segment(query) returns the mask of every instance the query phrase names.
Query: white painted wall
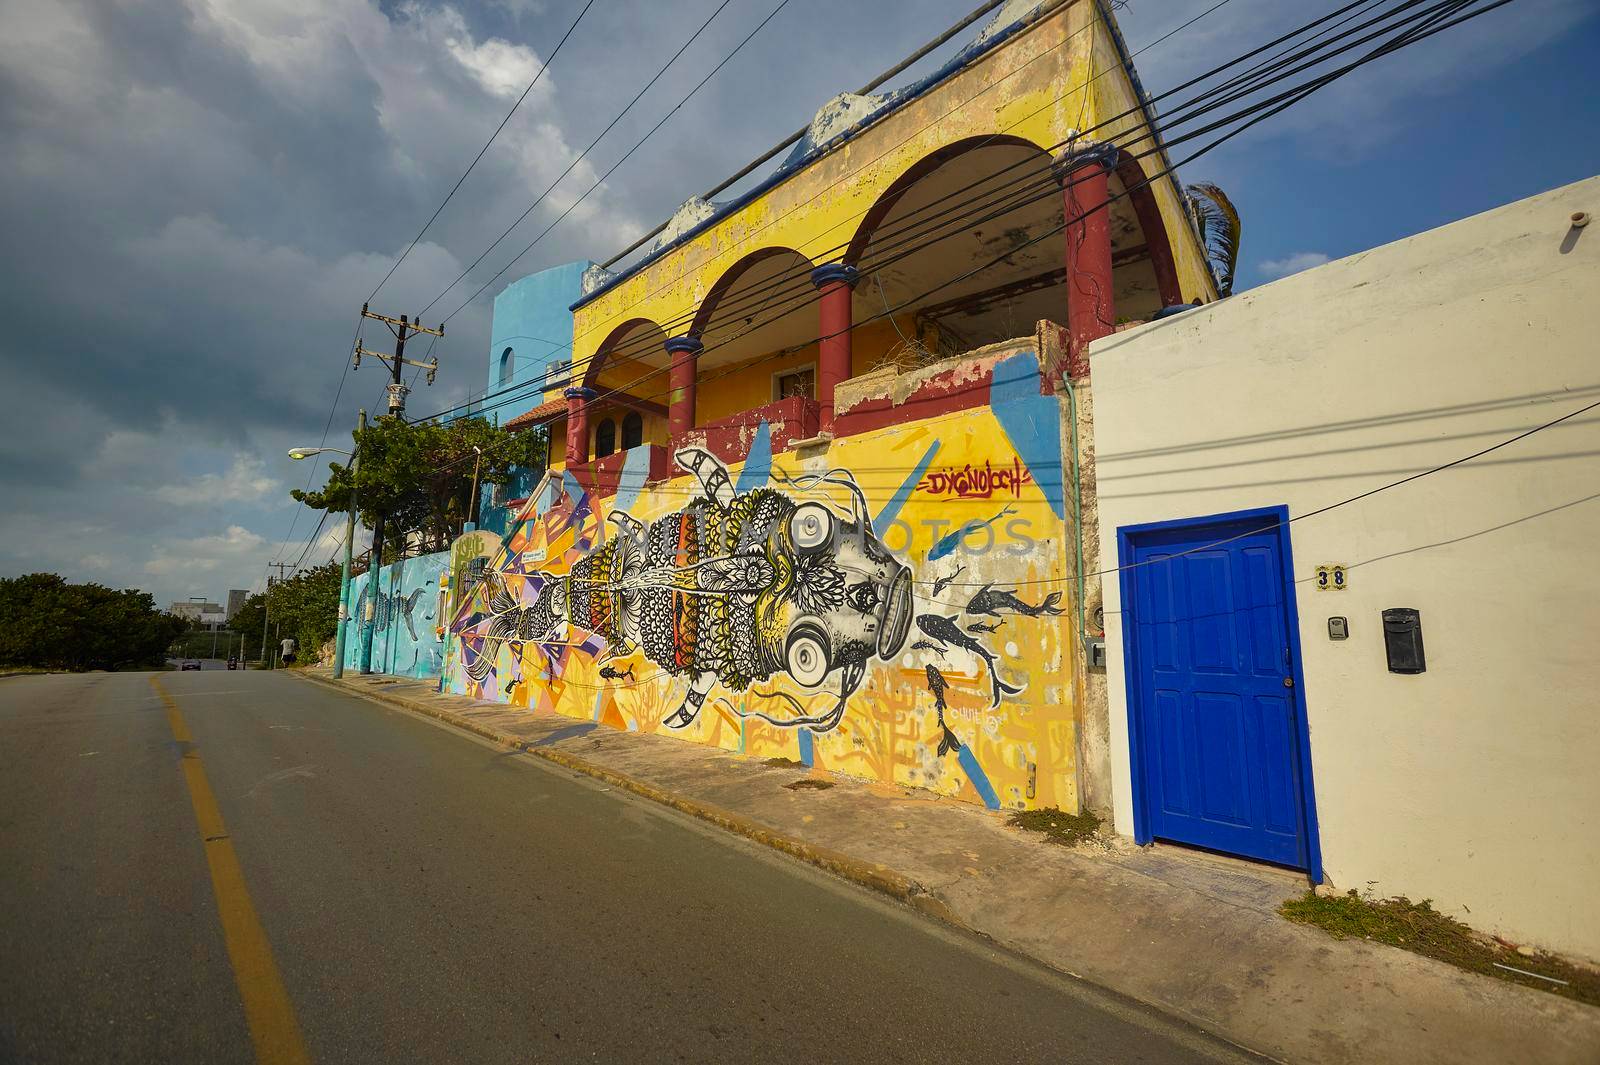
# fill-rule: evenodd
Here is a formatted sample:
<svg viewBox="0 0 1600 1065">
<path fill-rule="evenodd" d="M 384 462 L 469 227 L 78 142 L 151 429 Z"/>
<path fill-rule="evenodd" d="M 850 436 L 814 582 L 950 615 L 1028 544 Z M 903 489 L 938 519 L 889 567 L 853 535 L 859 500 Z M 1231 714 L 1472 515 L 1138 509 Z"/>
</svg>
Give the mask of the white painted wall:
<svg viewBox="0 0 1600 1065">
<path fill-rule="evenodd" d="M 1440 909 L 1515 941 L 1600 958 L 1600 414 L 1599 409 L 1477 460 L 1290 525 L 1317 811 L 1326 875 L 1338 887 L 1432 899 Z M 1092 348 L 1101 534 L 1112 563 L 1120 526 L 1282 504 L 1297 516 L 1478 450 L 1600 399 L 1600 224 L 1571 228 L 1573 211 L 1600 212 L 1598 177 L 1284 279 L 1209 307 L 1104 339 Z M 1116 826 L 1132 834 L 1132 797 L 1118 580 L 1104 579 Z M 1412 677 L 1387 672 L 1379 612 L 1395 605 L 1421 609 L 1428 672 Z M 1347 592 L 1318 592 L 1310 582 L 1319 562 L 1351 566 Z M 1328 616 L 1349 616 L 1351 639 L 1329 641 Z"/>
</svg>

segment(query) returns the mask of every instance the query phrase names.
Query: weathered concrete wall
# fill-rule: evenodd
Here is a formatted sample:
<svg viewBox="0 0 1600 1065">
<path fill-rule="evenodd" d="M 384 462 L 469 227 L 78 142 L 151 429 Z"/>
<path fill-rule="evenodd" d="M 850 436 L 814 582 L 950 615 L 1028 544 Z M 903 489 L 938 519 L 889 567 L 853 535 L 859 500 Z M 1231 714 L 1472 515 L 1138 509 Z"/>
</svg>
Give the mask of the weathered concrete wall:
<svg viewBox="0 0 1600 1065">
<path fill-rule="evenodd" d="M 399 560 L 374 573 L 361 574 L 353 578 L 350 592 L 354 618 L 364 620 L 369 602 L 373 597 L 374 630 L 371 667 L 374 672 L 420 678 L 440 675 L 443 659 L 443 638 L 436 624 L 440 605 L 440 575 L 448 570 L 449 552 Z M 346 644 L 345 669 L 360 669 L 361 641 L 359 625 L 354 625 Z"/>
<path fill-rule="evenodd" d="M 726 465 L 704 452 L 680 451 L 676 477 L 599 500 L 559 477 L 537 494 L 480 581 L 453 612 L 444 681 L 453 692 L 559 712 L 590 723 L 643 732 L 666 731 L 758 757 L 781 756 L 886 783 L 923 787 L 990 806 L 1077 808 L 1073 676 L 1064 638 L 1068 610 L 1059 400 L 1041 393 L 1036 350 L 1025 340 L 950 374 L 985 391 L 975 405 L 931 419 L 913 418 L 915 395 L 879 428 L 788 453 L 772 453 L 769 430 L 757 430 L 742 461 Z"/>
<path fill-rule="evenodd" d="M 1104 339 L 1092 348 L 1101 531 L 1110 552 L 1120 526 L 1286 504 L 1293 558 L 1317 817 L 1326 873 L 1337 887 L 1432 899 L 1438 908 L 1514 940 L 1600 957 L 1600 732 L 1594 721 L 1600 674 L 1600 571 L 1594 563 L 1600 516 L 1600 415 L 1589 413 L 1455 468 L 1321 514 L 1317 509 L 1481 450 L 1599 398 L 1600 227 L 1570 227 L 1573 211 L 1600 212 L 1600 179 L 1591 179 L 1276 282 L 1211 306 Z M 1105 580 L 1117 827 L 1130 832 L 1133 805 L 1119 586 Z M 1398 605 L 1420 609 L 1428 668 L 1415 676 L 1387 672 L 1380 611 Z M 1347 591 L 1315 590 L 1318 564 L 1347 565 Z M 1329 640 L 1328 617 L 1349 618 L 1349 640 Z"/>
</svg>

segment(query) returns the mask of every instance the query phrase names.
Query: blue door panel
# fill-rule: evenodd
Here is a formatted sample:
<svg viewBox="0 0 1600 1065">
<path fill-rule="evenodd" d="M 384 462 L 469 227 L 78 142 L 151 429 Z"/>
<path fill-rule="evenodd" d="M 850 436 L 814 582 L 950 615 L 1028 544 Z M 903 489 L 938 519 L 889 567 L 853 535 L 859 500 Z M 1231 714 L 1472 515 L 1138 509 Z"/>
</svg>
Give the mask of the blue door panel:
<svg viewBox="0 0 1600 1065">
<path fill-rule="evenodd" d="M 1303 868 L 1308 862 L 1296 705 L 1286 680 L 1294 677 L 1288 617 L 1283 593 L 1285 570 L 1278 529 L 1260 518 L 1251 520 L 1165 528 L 1132 536 L 1128 628 L 1139 765 L 1149 832 L 1154 836 Z"/>
</svg>

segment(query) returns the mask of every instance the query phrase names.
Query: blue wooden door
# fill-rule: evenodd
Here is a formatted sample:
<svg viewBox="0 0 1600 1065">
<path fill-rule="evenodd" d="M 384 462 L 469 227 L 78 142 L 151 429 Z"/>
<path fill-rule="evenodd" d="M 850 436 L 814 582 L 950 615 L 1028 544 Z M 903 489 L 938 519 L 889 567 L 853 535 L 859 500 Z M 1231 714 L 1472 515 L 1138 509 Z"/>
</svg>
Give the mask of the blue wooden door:
<svg viewBox="0 0 1600 1065">
<path fill-rule="evenodd" d="M 1148 835 L 1300 868 L 1309 868 L 1308 833 L 1304 804 L 1294 650 L 1286 591 L 1286 558 L 1275 516 L 1254 516 L 1235 520 L 1161 527 L 1126 533 L 1134 567 L 1125 571 L 1125 623 L 1130 652 L 1130 690 L 1144 822 Z"/>
</svg>

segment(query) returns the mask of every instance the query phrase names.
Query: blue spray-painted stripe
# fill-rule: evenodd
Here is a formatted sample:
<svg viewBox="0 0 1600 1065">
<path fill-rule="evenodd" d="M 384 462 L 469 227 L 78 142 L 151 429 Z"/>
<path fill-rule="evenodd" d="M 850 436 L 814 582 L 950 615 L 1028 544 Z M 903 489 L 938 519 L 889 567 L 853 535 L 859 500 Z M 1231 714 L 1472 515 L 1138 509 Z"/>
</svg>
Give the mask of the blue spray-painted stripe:
<svg viewBox="0 0 1600 1065">
<path fill-rule="evenodd" d="M 743 494 L 764 486 L 769 482 L 772 460 L 769 422 L 763 418 L 758 426 L 743 467 L 739 473 L 735 488 L 736 494 Z"/>
<path fill-rule="evenodd" d="M 1053 397 L 1041 395 L 1039 363 L 1034 353 L 1022 351 L 1008 357 L 995 364 L 990 391 L 990 405 L 994 415 L 1058 518 L 1066 518 L 1060 428 L 1061 417 L 1057 401 Z"/>
<path fill-rule="evenodd" d="M 617 490 L 612 506 L 613 510 L 628 511 L 638 499 L 649 477 L 649 465 L 651 450 L 648 446 L 629 449 L 625 456 L 623 466 L 620 472 Z"/>
<path fill-rule="evenodd" d="M 874 531 L 881 539 L 897 517 L 899 512 L 927 471 L 940 447 L 940 441 L 934 440 L 928 447 L 922 458 L 902 485 L 879 512 L 872 523 Z"/>
<path fill-rule="evenodd" d="M 798 732 L 800 762 L 809 767 L 814 765 L 814 740 L 812 732 L 808 729 L 802 727 Z"/>
<path fill-rule="evenodd" d="M 987 808 L 994 810 L 1001 808 L 998 796 L 969 745 L 964 743 L 958 754 L 959 761 Z"/>
</svg>

